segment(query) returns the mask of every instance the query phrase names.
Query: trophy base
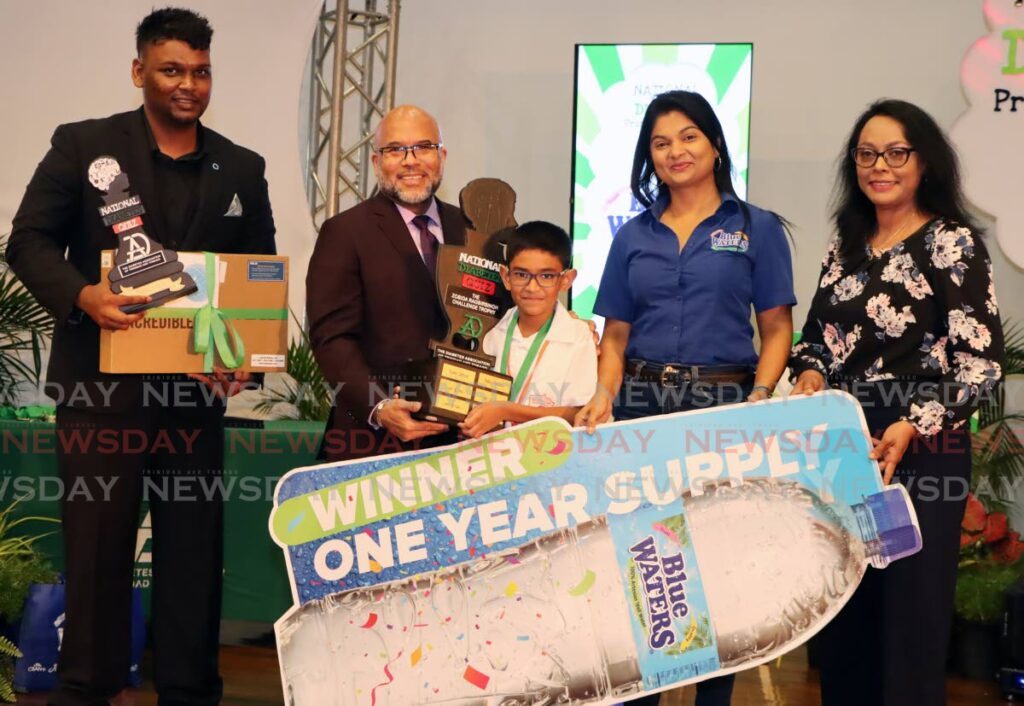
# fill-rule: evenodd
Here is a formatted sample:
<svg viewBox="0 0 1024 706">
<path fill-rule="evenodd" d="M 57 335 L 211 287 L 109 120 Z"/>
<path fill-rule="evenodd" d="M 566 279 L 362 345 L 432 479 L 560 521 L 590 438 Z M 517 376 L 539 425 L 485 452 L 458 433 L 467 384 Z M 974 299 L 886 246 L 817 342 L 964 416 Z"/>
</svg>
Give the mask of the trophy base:
<svg viewBox="0 0 1024 706">
<path fill-rule="evenodd" d="M 440 423 L 454 426 L 463 421 L 473 407 L 478 404 L 495 401 L 508 401 L 513 378 L 492 371 L 487 367 L 445 357 L 444 349 L 438 348 L 439 357 L 417 362 L 410 365 L 408 370 L 417 379 L 427 383 L 408 388 L 403 395 L 404 399 L 422 404 L 420 410 L 412 414 L 415 419 Z"/>
<path fill-rule="evenodd" d="M 167 282 L 168 286 L 150 294 L 151 302 L 123 306 L 118 308 L 124 313 L 129 314 L 136 313 L 160 306 L 176 299 L 187 296 L 197 291 L 198 287 L 189 275 L 184 274 L 176 278 L 165 278 L 152 283 L 158 285 Z M 121 291 L 125 294 L 132 294 L 136 292 Z"/>
</svg>

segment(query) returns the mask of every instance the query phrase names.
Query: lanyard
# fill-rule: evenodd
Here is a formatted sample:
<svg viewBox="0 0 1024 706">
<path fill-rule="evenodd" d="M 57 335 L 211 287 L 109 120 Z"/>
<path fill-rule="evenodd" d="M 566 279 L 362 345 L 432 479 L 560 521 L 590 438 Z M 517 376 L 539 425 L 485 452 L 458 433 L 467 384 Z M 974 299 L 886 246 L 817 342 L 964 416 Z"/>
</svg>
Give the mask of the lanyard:
<svg viewBox="0 0 1024 706">
<path fill-rule="evenodd" d="M 537 333 L 513 381 L 509 399 L 513 401 L 517 399 L 525 381 L 529 376 L 529 372 L 553 322 L 554 313 Z M 518 311 L 515 311 L 506 334 L 500 368 L 506 376 L 509 371 L 509 360 L 512 341 L 519 320 Z"/>
</svg>

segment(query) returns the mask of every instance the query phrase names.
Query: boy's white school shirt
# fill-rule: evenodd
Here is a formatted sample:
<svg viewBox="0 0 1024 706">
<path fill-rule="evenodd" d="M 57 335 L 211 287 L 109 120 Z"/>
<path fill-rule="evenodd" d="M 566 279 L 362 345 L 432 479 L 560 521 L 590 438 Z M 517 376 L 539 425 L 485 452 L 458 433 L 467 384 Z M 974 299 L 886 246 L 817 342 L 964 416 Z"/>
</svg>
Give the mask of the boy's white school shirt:
<svg viewBox="0 0 1024 706">
<path fill-rule="evenodd" d="M 557 303 L 553 321 L 544 342 L 542 351 L 538 352 L 528 384 L 521 390 L 518 398 L 511 401 L 530 406 L 547 407 L 585 405 L 594 394 L 597 384 L 597 356 L 593 335 L 587 323 L 573 318 L 561 304 Z M 484 338 L 483 353 L 495 356 L 494 370 L 516 377 L 536 336 L 523 337 L 517 325 L 514 329 L 507 371 L 501 369 L 502 355 L 507 333 L 517 308 L 513 307 Z"/>
</svg>

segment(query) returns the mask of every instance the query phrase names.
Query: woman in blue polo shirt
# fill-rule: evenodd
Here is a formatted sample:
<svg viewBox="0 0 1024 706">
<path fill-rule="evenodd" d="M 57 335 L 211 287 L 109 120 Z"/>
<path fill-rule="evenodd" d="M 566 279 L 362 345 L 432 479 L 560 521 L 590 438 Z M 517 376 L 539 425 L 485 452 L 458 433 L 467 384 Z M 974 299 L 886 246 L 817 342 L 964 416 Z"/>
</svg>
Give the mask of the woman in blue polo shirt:
<svg viewBox="0 0 1024 706">
<path fill-rule="evenodd" d="M 575 422 L 590 429 L 609 419 L 614 409 L 615 419 L 629 419 L 769 397 L 786 366 L 792 337 L 791 307 L 794 303 L 790 251 L 780 217 L 738 199 L 731 180 L 732 165 L 719 120 L 701 94 L 674 90 L 657 96 L 646 109 L 636 147 L 631 178 L 632 193 L 647 209 L 622 226 L 613 239 L 593 311 L 607 318 L 600 347 L 598 392 L 579 413 Z M 730 675 L 698 683 L 696 706 L 724 706 L 730 702 L 734 678 Z M 754 349 L 750 310 L 754 310 L 761 343 L 759 352 Z M 660 696 L 652 695 L 630 703 L 656 705 Z"/>
</svg>

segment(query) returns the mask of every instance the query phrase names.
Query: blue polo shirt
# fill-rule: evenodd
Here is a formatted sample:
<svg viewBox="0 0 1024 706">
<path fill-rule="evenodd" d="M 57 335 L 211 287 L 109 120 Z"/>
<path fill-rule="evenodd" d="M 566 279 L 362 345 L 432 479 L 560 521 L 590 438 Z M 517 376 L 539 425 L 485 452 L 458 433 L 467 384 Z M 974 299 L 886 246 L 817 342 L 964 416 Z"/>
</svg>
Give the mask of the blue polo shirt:
<svg viewBox="0 0 1024 706">
<path fill-rule="evenodd" d="M 623 225 L 615 235 L 607 259 L 594 309 L 596 314 L 630 323 L 631 329 L 625 356 L 660 363 L 676 362 L 692 365 L 756 365 L 759 358 L 754 348 L 751 306 L 756 313 L 779 306 L 795 304 L 790 249 L 779 218 L 769 212 L 750 205 L 750 226 L 744 226 L 744 216 L 735 197 L 725 194 L 717 211 L 698 225 L 680 253 L 676 234 L 659 220 L 668 202 L 667 192 L 646 210 Z"/>
</svg>

